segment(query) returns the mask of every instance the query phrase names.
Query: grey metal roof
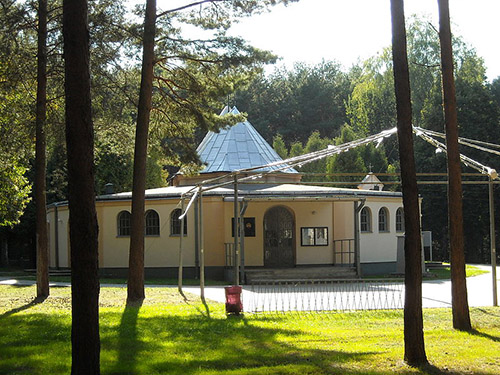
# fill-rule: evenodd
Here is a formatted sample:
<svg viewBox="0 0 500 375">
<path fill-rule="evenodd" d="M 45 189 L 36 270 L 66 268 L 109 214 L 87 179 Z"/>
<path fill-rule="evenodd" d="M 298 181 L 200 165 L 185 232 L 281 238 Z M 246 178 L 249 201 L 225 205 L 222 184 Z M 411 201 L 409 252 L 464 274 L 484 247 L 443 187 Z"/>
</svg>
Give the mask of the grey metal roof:
<svg viewBox="0 0 500 375">
<path fill-rule="evenodd" d="M 379 191 L 342 188 L 296 184 L 240 184 L 238 190 L 240 197 L 251 198 L 263 198 L 261 197 L 290 199 L 299 198 L 330 199 L 338 197 L 369 198 L 370 197 L 390 197 L 402 199 L 402 192 Z M 181 195 L 193 190 L 194 186 L 171 186 L 146 190 L 145 195 L 147 199 L 179 199 Z M 233 187 L 229 184 L 225 187 L 218 187 L 207 191 L 202 194 L 205 196 L 212 196 L 233 197 L 234 193 Z M 97 201 L 103 201 L 114 200 L 123 201 L 131 199 L 132 192 L 126 192 L 114 194 L 97 196 Z"/>
<path fill-rule="evenodd" d="M 209 131 L 198 147 L 197 150 L 201 160 L 206 166 L 200 173 L 221 172 L 232 172 L 238 170 L 266 165 L 272 163 L 282 161 L 282 159 L 247 120 L 220 130 L 218 133 Z M 284 165 L 279 166 L 269 167 L 258 169 L 259 172 L 277 170 Z M 298 173 L 294 168 L 287 168 L 282 172 L 291 173 Z M 233 107 L 230 113 L 235 114 L 240 113 L 236 107 Z M 227 106 L 222 112 L 221 115 L 229 113 Z"/>
</svg>

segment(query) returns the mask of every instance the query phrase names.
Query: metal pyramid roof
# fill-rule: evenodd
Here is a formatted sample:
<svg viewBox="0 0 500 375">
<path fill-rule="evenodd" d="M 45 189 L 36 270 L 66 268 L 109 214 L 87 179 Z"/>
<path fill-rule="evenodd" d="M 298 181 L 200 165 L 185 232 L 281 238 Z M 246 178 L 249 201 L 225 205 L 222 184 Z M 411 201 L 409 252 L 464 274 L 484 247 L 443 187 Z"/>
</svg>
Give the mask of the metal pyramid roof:
<svg viewBox="0 0 500 375">
<path fill-rule="evenodd" d="M 230 172 L 243 169 L 264 166 L 271 163 L 282 161 L 282 159 L 247 120 L 220 130 L 218 133 L 209 131 L 198 147 L 197 150 L 201 160 L 207 166 L 200 173 L 221 172 Z M 220 116 L 229 113 L 236 114 L 240 113 L 235 106 L 229 111 L 229 107 L 225 107 Z M 258 169 L 259 172 L 276 170 L 283 166 L 275 166 Z M 298 173 L 294 168 L 288 168 L 282 172 L 291 173 Z"/>
</svg>

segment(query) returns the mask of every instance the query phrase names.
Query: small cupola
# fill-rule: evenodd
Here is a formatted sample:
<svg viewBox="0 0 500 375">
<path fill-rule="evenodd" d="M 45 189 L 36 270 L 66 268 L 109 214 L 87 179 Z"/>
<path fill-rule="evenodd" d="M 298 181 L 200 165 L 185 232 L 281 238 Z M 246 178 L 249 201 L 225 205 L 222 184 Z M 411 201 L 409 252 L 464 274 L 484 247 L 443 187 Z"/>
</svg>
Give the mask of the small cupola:
<svg viewBox="0 0 500 375">
<path fill-rule="evenodd" d="M 358 184 L 358 189 L 363 190 L 373 190 L 382 191 L 384 186 L 381 182 L 373 172 L 369 172 L 363 179 L 359 185 Z"/>
</svg>

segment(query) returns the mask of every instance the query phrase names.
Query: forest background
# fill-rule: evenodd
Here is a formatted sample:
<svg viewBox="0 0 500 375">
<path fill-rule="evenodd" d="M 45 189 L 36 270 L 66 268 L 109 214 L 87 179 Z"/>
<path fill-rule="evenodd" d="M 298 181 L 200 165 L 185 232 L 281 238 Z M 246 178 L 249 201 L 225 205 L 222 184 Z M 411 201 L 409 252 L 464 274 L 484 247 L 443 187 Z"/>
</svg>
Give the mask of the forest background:
<svg viewBox="0 0 500 375">
<path fill-rule="evenodd" d="M 324 61 L 318 64 L 297 63 L 292 67 L 268 68 L 277 59 L 271 53 L 254 48 L 242 39 L 227 35 L 232 15 L 216 14 L 193 17 L 181 11 L 167 14 L 160 22 L 156 48 L 155 85 L 148 160 L 147 188 L 164 186 L 181 165 L 194 173 L 200 167 L 194 149 L 208 129 L 216 130 L 225 123 L 217 115 L 226 104 L 236 105 L 282 157 L 294 156 L 369 135 L 395 126 L 395 100 L 390 45 L 375 55 L 346 69 L 337 61 Z M 0 215 L 2 250 L 7 249 L 10 264 L 34 269 L 36 256 L 34 203 L 31 194 L 34 172 L 36 65 L 36 3 L 0 0 Z M 90 23 L 95 141 L 96 194 L 104 194 L 106 184 L 112 183 L 116 192 L 131 190 L 132 180 L 134 135 L 137 111 L 137 96 L 140 78 L 140 28 L 121 1 L 91 1 Z M 487 82 L 484 61 L 460 35 L 454 35 L 455 68 L 460 136 L 500 144 L 500 78 Z M 437 131 L 443 131 L 439 46 L 436 26 L 423 15 L 408 18 L 408 48 L 414 119 L 414 125 Z M 54 1 L 49 12 L 49 48 L 47 146 L 47 199 L 49 203 L 67 200 L 67 180 L 64 126 L 63 73 L 60 6 Z M 303 173 L 386 173 L 399 171 L 397 141 L 394 137 L 378 147 L 370 145 L 301 167 Z M 489 218 L 487 185 L 464 185 L 465 248 L 467 261 L 486 263 L 489 259 Z M 446 185 L 421 185 L 423 230 L 432 230 L 435 259 L 448 260 Z M 417 172 L 446 172 L 446 157 L 421 140 L 416 140 Z M 494 157 L 477 150 L 467 150 L 467 156 L 493 168 L 498 164 Z M 346 177 L 305 176 L 304 180 L 324 182 L 346 182 Z M 204 38 L 193 38 L 186 31 L 195 27 L 210 33 Z M 500 193 L 495 191 L 496 202 L 500 201 Z M 399 185 L 390 185 L 389 189 L 399 189 Z M 474 172 L 464 167 L 463 172 Z"/>
</svg>

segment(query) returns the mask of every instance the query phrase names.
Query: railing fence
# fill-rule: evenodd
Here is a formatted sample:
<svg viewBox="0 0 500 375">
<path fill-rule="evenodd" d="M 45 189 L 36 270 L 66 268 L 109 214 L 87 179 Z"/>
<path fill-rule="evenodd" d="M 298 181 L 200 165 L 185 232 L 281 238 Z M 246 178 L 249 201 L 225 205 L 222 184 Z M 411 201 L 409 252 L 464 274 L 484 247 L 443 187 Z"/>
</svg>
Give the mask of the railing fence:
<svg viewBox="0 0 500 375">
<path fill-rule="evenodd" d="M 333 280 L 281 280 L 261 282 L 255 282 L 245 290 L 243 298 L 244 311 L 253 313 L 272 312 L 305 311 L 346 311 L 400 309 L 404 308 L 404 284 L 401 280 L 393 279 L 352 280 L 340 279 Z"/>
</svg>

